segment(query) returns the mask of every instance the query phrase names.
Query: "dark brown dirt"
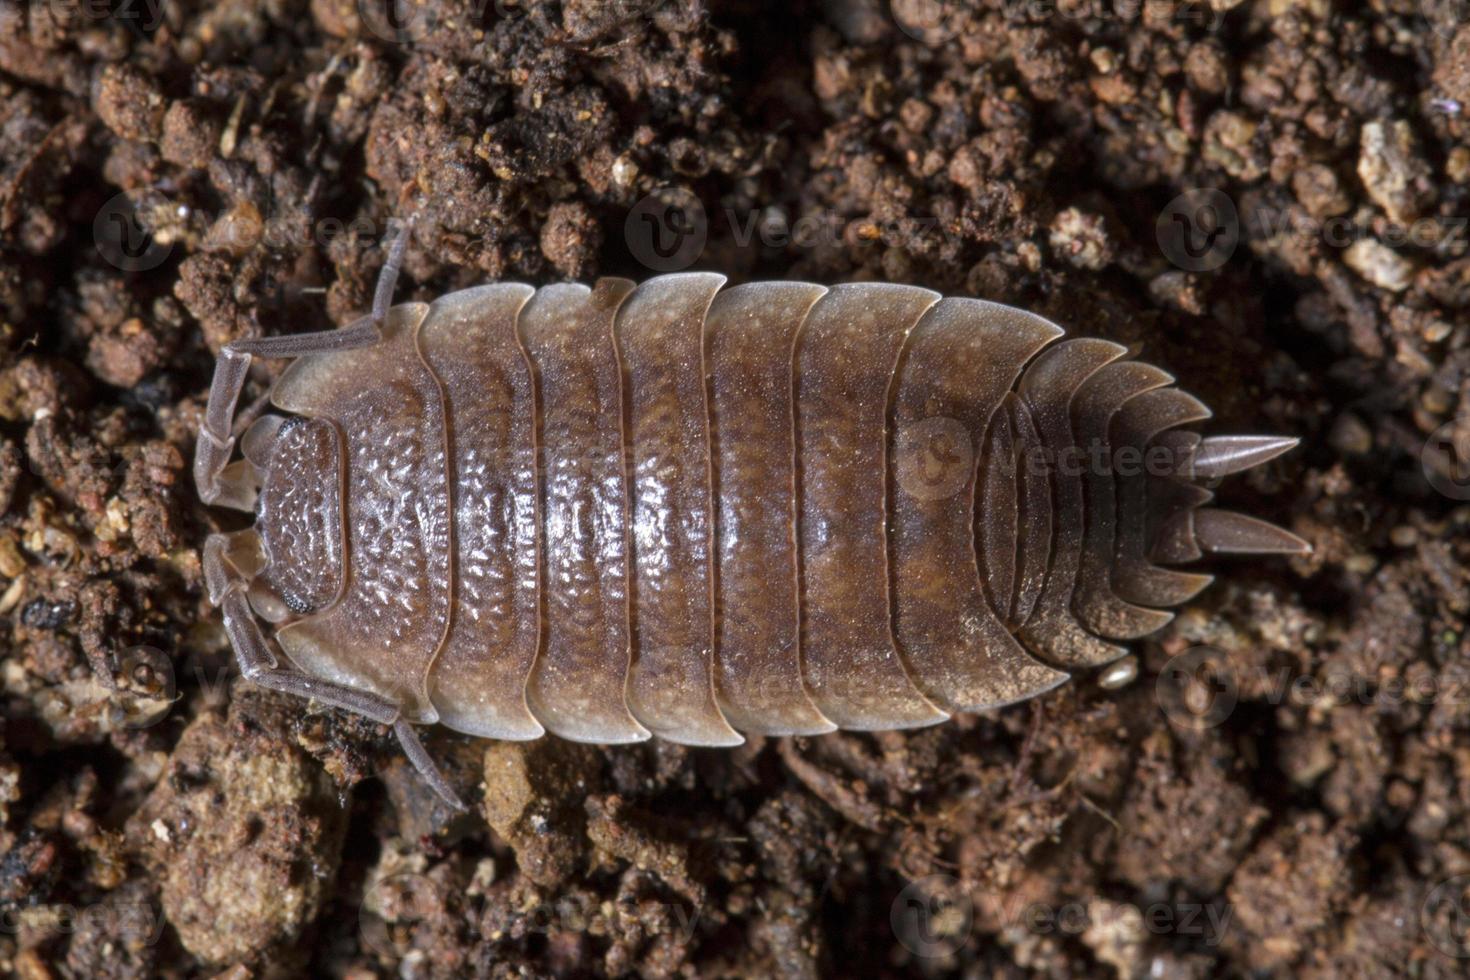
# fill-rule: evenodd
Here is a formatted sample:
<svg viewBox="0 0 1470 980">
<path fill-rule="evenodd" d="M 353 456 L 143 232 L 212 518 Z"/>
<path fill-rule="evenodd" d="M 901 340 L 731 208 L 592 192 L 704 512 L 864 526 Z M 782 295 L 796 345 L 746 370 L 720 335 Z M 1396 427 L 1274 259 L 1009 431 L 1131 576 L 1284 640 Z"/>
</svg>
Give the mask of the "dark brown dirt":
<svg viewBox="0 0 1470 980">
<path fill-rule="evenodd" d="M 1090 3 L 1081 0 L 798 0 L 791 2 L 426 0 L 397 7 L 350 0 L 0 0 L 0 704 L 0 971 L 25 977 L 498 976 L 1288 975 L 1438 977 L 1465 970 L 1470 859 L 1470 490 L 1452 465 L 1470 427 L 1470 14 L 1453 0 Z M 1216 409 L 1216 430 L 1296 433 L 1303 449 L 1224 490 L 1228 502 L 1291 526 L 1317 547 L 1308 560 L 1237 562 L 1163 634 L 1139 646 L 1140 678 L 1116 693 L 1086 677 L 1035 704 L 914 733 L 755 741 L 737 751 L 485 744 L 440 733 L 428 745 L 481 806 L 452 821 L 374 725 L 233 684 L 223 633 L 203 594 L 198 545 L 229 517 L 198 505 L 188 467 L 214 354 L 232 338 L 341 325 L 368 307 L 388 217 L 416 216 L 400 298 L 424 298 L 476 282 L 651 275 L 694 233 L 686 261 L 736 278 L 887 279 L 1027 306 L 1077 331 L 1139 345 Z M 1170 659 L 1204 645 L 1216 650 L 1215 712 Z M 1171 201 L 1213 187 L 1238 218 L 1221 226 Z"/>
</svg>

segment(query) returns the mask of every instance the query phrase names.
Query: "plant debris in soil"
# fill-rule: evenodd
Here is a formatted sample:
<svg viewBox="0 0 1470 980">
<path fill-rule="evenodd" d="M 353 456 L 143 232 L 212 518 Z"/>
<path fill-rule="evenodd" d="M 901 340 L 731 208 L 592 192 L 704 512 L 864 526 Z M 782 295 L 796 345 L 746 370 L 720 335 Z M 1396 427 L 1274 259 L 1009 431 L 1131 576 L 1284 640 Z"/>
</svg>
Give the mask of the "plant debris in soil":
<svg viewBox="0 0 1470 980">
<path fill-rule="evenodd" d="M 1454 455 L 1470 441 L 1470 22 L 1451 0 L 1219 0 L 1130 4 L 996 0 L 606 0 L 362 3 L 351 0 L 0 0 L 0 897 L 0 970 L 21 977 L 980 976 L 1461 976 L 1470 946 L 1462 910 L 1470 882 L 1469 494 Z M 423 299 L 489 280 L 552 281 L 661 272 L 672 254 L 629 215 L 666 214 L 678 203 L 680 262 L 732 277 L 904 282 L 1029 308 L 1077 332 L 1142 348 L 1215 410 L 1214 431 L 1292 433 L 1302 448 L 1226 489 L 1228 503 L 1290 527 L 1315 545 L 1308 558 L 1233 564 L 1162 633 L 1137 645 L 1139 679 L 1114 691 L 1085 676 L 1034 703 L 921 731 L 761 740 L 734 750 L 490 743 L 434 732 L 428 747 L 477 804 L 456 818 L 423 787 L 379 725 L 263 692 L 235 678 L 219 618 L 204 596 L 199 545 L 231 518 L 200 506 L 188 468 L 215 355 L 230 340 L 340 326 L 368 310 L 390 218 L 415 218 L 399 299 Z M 1202 646 L 1218 652 L 1230 703 L 1210 724 L 1182 724 L 1163 695 L 1173 658 Z M 247 401 L 281 369 L 256 366 Z"/>
</svg>

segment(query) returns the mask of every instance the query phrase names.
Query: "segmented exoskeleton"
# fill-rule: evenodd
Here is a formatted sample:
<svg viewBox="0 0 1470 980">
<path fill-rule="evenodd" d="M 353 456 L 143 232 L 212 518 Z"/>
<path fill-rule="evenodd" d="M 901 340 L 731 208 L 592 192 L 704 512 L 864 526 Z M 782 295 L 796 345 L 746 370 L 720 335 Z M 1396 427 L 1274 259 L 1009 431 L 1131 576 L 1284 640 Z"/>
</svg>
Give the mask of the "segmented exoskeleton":
<svg viewBox="0 0 1470 980">
<path fill-rule="evenodd" d="M 222 351 L 195 462 L 203 500 L 256 512 L 254 528 L 207 539 L 206 578 L 247 678 L 393 724 L 409 756 L 447 800 L 457 800 L 416 739 L 411 724 L 437 722 L 476 736 L 623 743 L 656 736 L 692 745 L 733 746 L 747 733 L 782 735 L 919 726 L 1032 697 L 1067 679 L 1063 669 L 1105 664 L 1127 652 L 1118 643 L 1156 631 L 1210 579 L 1166 568 L 1215 552 L 1304 552 L 1306 543 L 1272 524 L 1203 506 L 1211 495 L 1199 484 L 1272 458 L 1296 443 L 1287 437 L 1201 437 L 1180 428 L 1210 415 L 1167 374 L 1103 340 L 1062 338 L 1062 329 L 1020 309 L 898 285 L 764 282 L 725 288 L 722 276 L 696 273 L 584 286 L 496 284 L 388 308 L 405 237 L 399 235 L 368 318 L 341 330 L 232 343 Z M 235 407 L 251 357 L 296 357 L 270 393 L 282 413 L 258 417 L 239 440 L 243 458 L 232 463 Z"/>
</svg>

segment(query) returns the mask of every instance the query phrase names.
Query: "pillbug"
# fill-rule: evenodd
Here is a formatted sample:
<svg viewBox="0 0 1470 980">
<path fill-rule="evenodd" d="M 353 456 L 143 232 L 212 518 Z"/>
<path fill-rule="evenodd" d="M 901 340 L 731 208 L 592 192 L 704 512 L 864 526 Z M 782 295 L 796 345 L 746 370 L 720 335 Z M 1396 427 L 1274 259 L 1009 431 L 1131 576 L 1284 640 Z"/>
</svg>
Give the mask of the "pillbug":
<svg viewBox="0 0 1470 980">
<path fill-rule="evenodd" d="M 586 286 L 495 284 L 451 293 L 431 303 L 389 305 L 407 234 L 397 235 L 368 317 L 338 330 L 233 342 L 222 349 L 199 436 L 194 475 L 203 501 L 255 513 L 252 528 L 206 539 L 205 578 L 245 676 L 258 684 L 355 711 L 394 728 L 408 756 L 445 800 L 459 802 L 418 741 L 412 725 L 436 722 L 481 737 L 627 743 L 656 736 L 695 746 L 735 746 L 745 733 L 789 735 L 920 726 L 1037 696 L 1082 668 L 1116 661 L 1128 641 L 1156 631 L 1211 579 L 1173 569 L 1208 552 L 1305 553 L 1307 543 L 1272 524 L 1209 507 L 1206 483 L 1285 453 L 1296 439 L 1248 436 L 1202 438 L 1186 428 L 1211 414 L 1167 375 L 1105 340 L 1063 339 L 1060 327 L 1020 309 L 898 285 L 761 282 L 725 288 L 723 276 L 692 272 Z M 295 358 L 269 392 L 277 412 L 237 421 L 236 407 L 252 357 Z"/>
</svg>

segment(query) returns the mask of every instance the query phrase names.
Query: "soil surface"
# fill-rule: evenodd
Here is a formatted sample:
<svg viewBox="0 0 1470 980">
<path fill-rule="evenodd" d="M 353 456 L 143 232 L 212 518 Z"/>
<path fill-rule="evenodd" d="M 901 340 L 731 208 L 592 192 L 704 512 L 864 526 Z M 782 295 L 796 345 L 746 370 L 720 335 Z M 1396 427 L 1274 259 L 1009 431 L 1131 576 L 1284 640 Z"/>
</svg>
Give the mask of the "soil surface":
<svg viewBox="0 0 1470 980">
<path fill-rule="evenodd" d="M 24 977 L 895 976 L 1461 976 L 1470 956 L 1470 478 L 1470 8 L 1455 0 L 1218 0 L 1192 5 L 1163 0 L 732 0 L 399 0 L 0 0 L 0 886 L 0 971 Z M 744 279 L 889 280 L 1026 306 L 1082 333 L 1136 345 L 1215 409 L 1210 431 L 1298 434 L 1301 449 L 1222 488 L 1227 504 L 1287 525 L 1316 546 L 1310 558 L 1217 563 L 1218 582 L 1137 651 L 1138 678 L 1116 689 L 1089 674 L 1037 702 L 916 732 L 753 741 L 734 751 L 479 742 L 436 731 L 426 741 L 475 806 L 456 819 L 414 777 L 383 727 L 257 690 L 239 679 L 200 576 L 203 536 L 242 521 L 197 502 L 189 462 L 216 352 L 230 339 L 340 326 L 368 310 L 389 218 L 415 216 L 399 299 L 422 299 L 495 278 L 542 283 L 693 267 Z M 264 392 L 279 364 L 256 368 L 245 399 Z"/>
</svg>

